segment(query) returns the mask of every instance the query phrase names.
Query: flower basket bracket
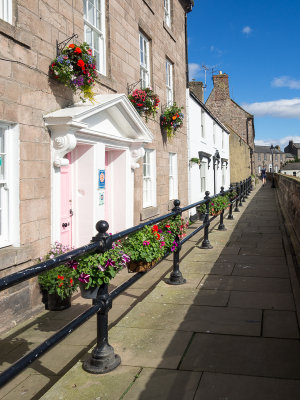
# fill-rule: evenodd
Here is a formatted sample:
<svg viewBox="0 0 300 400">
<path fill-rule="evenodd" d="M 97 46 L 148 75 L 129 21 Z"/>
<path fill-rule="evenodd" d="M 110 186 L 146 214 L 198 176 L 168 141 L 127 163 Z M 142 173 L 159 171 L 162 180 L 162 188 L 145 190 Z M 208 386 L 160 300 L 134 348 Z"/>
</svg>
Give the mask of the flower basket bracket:
<svg viewBox="0 0 300 400">
<path fill-rule="evenodd" d="M 74 38 L 78 38 L 78 36 L 77 34 L 73 34 L 72 36 L 68 38 L 61 42 L 58 42 L 58 40 L 56 40 L 56 56 L 59 56 L 67 44 L 68 43 Z"/>
</svg>

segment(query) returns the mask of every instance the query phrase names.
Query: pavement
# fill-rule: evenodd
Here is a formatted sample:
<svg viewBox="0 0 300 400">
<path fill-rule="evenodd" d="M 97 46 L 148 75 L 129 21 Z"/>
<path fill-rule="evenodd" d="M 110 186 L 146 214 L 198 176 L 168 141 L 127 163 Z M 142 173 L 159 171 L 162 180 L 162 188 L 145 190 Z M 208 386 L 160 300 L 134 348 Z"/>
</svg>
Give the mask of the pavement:
<svg viewBox="0 0 300 400">
<path fill-rule="evenodd" d="M 293 251 L 277 202 L 276 191 L 268 184 L 264 187 L 258 185 L 238 213 L 234 213 L 234 220 L 224 220 L 227 231 L 219 231 L 214 227 L 208 237 L 214 248 L 206 250 L 200 248 L 202 233 L 196 235 L 183 247 L 180 265 L 186 284 L 178 286 L 170 286 L 166 282 L 172 263 L 171 257 L 164 261 L 133 285 L 115 300 L 109 315 L 110 324 L 109 341 L 121 359 L 121 366 L 106 375 L 91 375 L 82 369 L 82 363 L 88 357 L 96 338 L 96 321 L 93 317 L 0 390 L 0 399 L 87 400 L 180 400 L 300 400 L 300 343 L 299 338 L 300 292 L 295 270 Z M 1 371 L 90 306 L 90 302 L 76 295 L 71 309 L 60 312 L 45 312 L 13 329 L 0 338 Z M 124 271 L 112 281 L 112 289 L 128 278 L 128 273 Z"/>
</svg>

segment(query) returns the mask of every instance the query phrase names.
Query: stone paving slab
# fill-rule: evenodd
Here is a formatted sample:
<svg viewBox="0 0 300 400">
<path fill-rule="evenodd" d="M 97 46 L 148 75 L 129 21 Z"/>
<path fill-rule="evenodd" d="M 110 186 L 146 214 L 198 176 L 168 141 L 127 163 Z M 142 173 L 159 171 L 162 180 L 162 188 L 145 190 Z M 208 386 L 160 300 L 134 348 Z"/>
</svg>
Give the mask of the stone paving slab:
<svg viewBox="0 0 300 400">
<path fill-rule="evenodd" d="M 255 337 L 249 337 L 196 333 L 190 346 L 184 357 L 180 367 L 181 370 L 185 370 L 215 372 L 256 376 L 291 379 L 300 379 L 300 344 L 299 340 L 288 339 L 290 340 Z"/>
<path fill-rule="evenodd" d="M 211 373 L 205 372 L 202 377 L 199 387 L 193 400 L 267 400 L 299 400 L 300 386 L 300 380 L 280 379 L 280 380 L 269 378 L 256 377 L 237 375 L 227 374 Z"/>
<path fill-rule="evenodd" d="M 288 268 L 284 265 L 275 265 L 265 264 L 267 265 L 244 263 L 246 264 L 236 264 L 232 273 L 233 276 L 237 275 L 240 276 L 265 277 L 284 278 L 289 278 L 289 273 Z"/>
<path fill-rule="evenodd" d="M 224 263 L 212 262 L 192 261 L 188 256 L 185 260 L 180 263 L 180 268 L 183 274 L 190 273 L 208 274 L 219 275 L 231 275 L 234 268 L 234 263 Z"/>
<path fill-rule="evenodd" d="M 265 310 L 263 316 L 263 336 L 266 337 L 289 338 L 299 338 L 299 330 L 297 320 L 296 313 L 291 311 L 266 310 Z"/>
<path fill-rule="evenodd" d="M 123 394 L 132 383 L 135 377 L 139 372 L 141 368 L 125 366 L 120 366 L 116 369 L 108 374 L 102 375 L 95 375 L 87 373 L 82 369 L 82 365 L 79 361 L 72 369 L 72 373 L 65 374 L 63 381 L 59 381 L 52 389 L 41 397 L 42 400 L 111 400 L 120 399 Z"/>
<path fill-rule="evenodd" d="M 132 386 L 128 391 L 124 397 L 124 400 L 189 400 L 193 399 L 199 383 L 202 374 L 198 372 L 177 371 L 164 369 L 158 369 L 144 368 Z"/>
<path fill-rule="evenodd" d="M 247 256 L 239 255 L 220 255 L 220 256 L 217 260 L 219 262 L 232 263 L 230 262 L 246 264 L 245 263 L 255 264 L 259 265 L 260 264 L 282 265 L 286 266 L 286 262 L 285 257 L 281 257 L 277 256 L 276 257 L 270 256 L 265 256 L 245 255 Z"/>
<path fill-rule="evenodd" d="M 116 326 L 111 329 L 109 338 L 110 344 L 114 347 L 115 353 L 120 355 L 122 360 L 122 365 L 140 366 L 156 368 L 166 368 L 176 370 L 186 348 L 192 337 L 192 332 L 175 332 L 171 330 L 166 330 L 159 329 L 152 323 L 152 329 L 124 327 L 122 326 Z"/>
<path fill-rule="evenodd" d="M 229 334 L 256 336 L 260 335 L 262 318 L 261 311 L 252 309 L 247 309 L 220 307 L 216 307 L 174 304 L 146 302 L 145 300 L 136 306 L 133 312 L 131 312 L 123 319 L 118 323 L 117 327 L 129 327 L 149 329 L 153 327 L 160 329 L 179 331 L 198 332 L 211 332 Z"/>
<path fill-rule="evenodd" d="M 203 279 L 205 275 L 196 273 L 195 274 L 191 273 L 187 273 L 184 271 L 182 271 L 182 273 L 185 280 L 186 278 L 186 284 L 185 282 L 184 287 L 189 288 L 197 288 Z M 165 287 L 167 288 L 173 285 L 167 284 L 167 281 L 170 275 L 169 273 L 168 275 L 159 282 L 157 286 L 161 287 Z"/>
<path fill-rule="evenodd" d="M 181 287 L 179 288 L 176 286 L 163 287 L 157 286 L 147 297 L 146 301 L 160 303 L 183 304 L 205 305 L 208 306 L 226 306 L 229 298 L 230 292 L 223 291 L 205 290 L 200 291 L 195 288 L 189 289 L 191 288 Z"/>
<path fill-rule="evenodd" d="M 287 293 L 291 292 L 291 289 L 289 279 L 279 278 L 242 277 L 240 276 L 225 276 L 221 277 L 216 275 L 209 275 L 199 284 L 203 289 L 226 290 L 248 291 L 253 292 L 270 292 Z"/>
<path fill-rule="evenodd" d="M 254 308 L 261 309 L 290 310 L 295 310 L 295 306 L 293 297 L 291 293 L 281 293 L 249 292 L 231 291 L 228 306 L 231 307 Z"/>
</svg>

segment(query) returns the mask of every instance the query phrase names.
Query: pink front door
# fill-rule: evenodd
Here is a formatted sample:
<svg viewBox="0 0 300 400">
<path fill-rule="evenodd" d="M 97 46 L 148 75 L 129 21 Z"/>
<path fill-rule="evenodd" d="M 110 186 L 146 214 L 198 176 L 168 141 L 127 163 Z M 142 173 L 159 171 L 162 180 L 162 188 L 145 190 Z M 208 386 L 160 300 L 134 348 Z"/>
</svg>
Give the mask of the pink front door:
<svg viewBox="0 0 300 400">
<path fill-rule="evenodd" d="M 61 231 L 60 240 L 63 245 L 72 246 L 72 214 L 73 216 L 72 207 L 72 197 L 71 176 L 71 164 L 61 167 Z M 68 158 L 70 162 L 70 157 L 68 157 Z"/>
</svg>

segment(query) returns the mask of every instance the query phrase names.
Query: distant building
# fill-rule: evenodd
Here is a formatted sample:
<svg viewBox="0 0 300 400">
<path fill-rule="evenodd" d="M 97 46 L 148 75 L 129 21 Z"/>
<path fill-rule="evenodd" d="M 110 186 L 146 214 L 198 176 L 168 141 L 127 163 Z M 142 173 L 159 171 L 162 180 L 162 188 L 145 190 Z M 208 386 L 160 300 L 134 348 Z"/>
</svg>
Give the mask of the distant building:
<svg viewBox="0 0 300 400">
<path fill-rule="evenodd" d="M 231 182 L 239 181 L 248 177 L 253 172 L 254 168 L 253 156 L 255 131 L 254 126 L 254 116 L 250 114 L 230 98 L 228 79 L 228 75 L 221 72 L 217 75 L 213 75 L 213 79 L 214 87 L 205 104 L 209 111 L 218 118 L 218 119 L 230 132 L 229 142 L 230 152 L 230 159 L 231 165 L 230 176 Z"/>
<path fill-rule="evenodd" d="M 300 177 L 300 163 L 296 162 L 294 163 L 289 163 L 286 165 L 282 167 L 281 172 L 282 174 L 289 175 L 297 177 Z"/>
<path fill-rule="evenodd" d="M 296 158 L 300 159 L 300 143 L 294 143 L 293 140 L 290 140 L 288 146 L 287 145 L 284 149 L 284 152 L 293 154 Z"/>
<path fill-rule="evenodd" d="M 271 151 L 270 146 L 255 146 L 254 152 L 254 156 L 255 172 L 257 175 L 261 175 L 261 169 L 266 167 L 267 172 L 272 172 L 272 155 Z M 294 160 L 294 154 L 284 152 L 280 150 L 279 146 L 275 146 L 273 156 L 273 162 L 274 172 L 279 172 L 284 164 L 288 161 Z"/>
</svg>

